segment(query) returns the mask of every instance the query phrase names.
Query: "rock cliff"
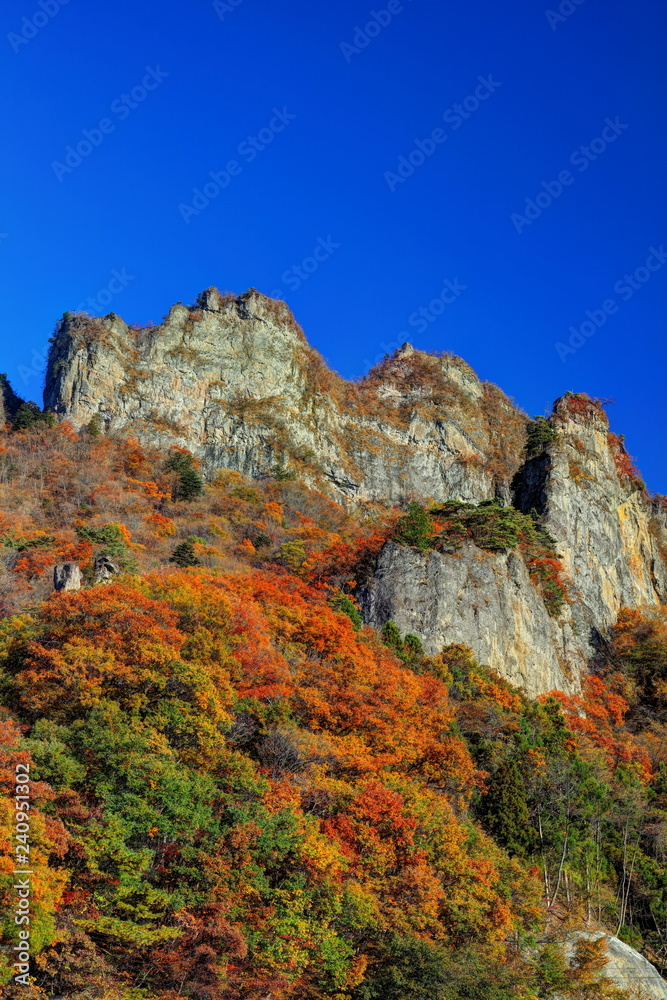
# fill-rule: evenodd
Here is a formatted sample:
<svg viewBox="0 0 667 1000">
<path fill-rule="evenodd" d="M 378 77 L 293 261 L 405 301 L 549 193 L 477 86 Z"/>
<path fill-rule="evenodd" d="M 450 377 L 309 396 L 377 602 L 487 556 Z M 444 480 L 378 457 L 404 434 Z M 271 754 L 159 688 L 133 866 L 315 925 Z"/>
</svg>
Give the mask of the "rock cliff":
<svg viewBox="0 0 667 1000">
<path fill-rule="evenodd" d="M 465 362 L 451 355 L 429 356 L 406 345 L 354 384 L 337 377 L 309 345 L 286 305 L 251 290 L 238 297 L 207 289 L 192 307 L 174 305 L 160 326 L 133 329 L 113 314 L 101 319 L 66 313 L 53 339 L 46 377 L 45 405 L 79 428 L 94 420 L 109 432 L 129 432 L 154 445 L 186 447 L 200 458 L 207 475 L 226 467 L 256 478 L 287 470 L 346 505 L 370 501 L 387 505 L 455 499 L 477 504 L 495 497 L 533 515 L 554 539 L 570 582 L 569 603 L 560 617 L 551 617 L 519 551 L 487 552 L 470 543 L 452 554 L 420 551 L 391 543 L 381 552 L 376 573 L 361 596 L 366 620 L 378 627 L 391 617 L 403 632 L 417 633 L 432 653 L 445 643 L 468 643 L 478 657 L 533 695 L 552 689 L 576 690 L 581 673 L 622 606 L 656 605 L 667 595 L 667 513 L 661 500 L 651 502 L 620 440 L 610 433 L 603 407 L 582 394 L 565 393 L 548 419 L 530 422 L 497 387 L 481 382 Z"/>
<path fill-rule="evenodd" d="M 136 331 L 112 314 L 100 320 L 75 315 L 64 318 L 54 339 L 47 368 L 45 406 L 70 420 L 77 429 L 97 417 L 109 431 L 130 430 L 155 444 L 188 447 L 209 470 L 226 467 L 257 477 L 277 466 L 296 471 L 300 477 L 340 500 L 353 499 L 398 503 L 413 497 L 483 499 L 496 493 L 509 497 L 509 485 L 521 462 L 525 418 L 496 387 L 483 384 L 465 362 L 450 356 L 436 358 L 417 352 L 407 345 L 357 384 L 347 383 L 329 370 L 318 353 L 309 346 L 285 304 L 251 291 L 237 298 L 208 289 L 192 309 L 176 304 L 160 326 Z"/>
<path fill-rule="evenodd" d="M 545 527 L 557 539 L 566 570 L 574 584 L 576 600 L 572 606 L 573 619 L 591 647 L 595 645 L 599 633 L 615 621 L 620 607 L 658 604 L 667 598 L 667 569 L 664 559 L 664 508 L 650 502 L 620 438 L 609 433 L 608 420 L 601 406 L 580 395 L 569 393 L 557 400 L 549 423 L 553 436 L 542 453 L 528 461 L 515 481 L 516 503 L 523 510 L 536 509 Z"/>
<path fill-rule="evenodd" d="M 470 544 L 454 554 L 427 553 L 389 543 L 380 554 L 376 574 L 361 596 L 366 620 L 378 627 L 391 618 L 403 632 L 417 633 L 431 654 L 447 643 L 467 643 L 478 657 L 532 696 L 555 688 L 569 692 L 577 689 L 581 673 L 604 639 L 622 607 L 654 606 L 665 601 L 667 582 L 665 508 L 659 500 L 651 502 L 620 440 L 610 433 L 603 407 L 580 394 L 569 393 L 555 402 L 553 416 L 528 430 L 528 457 L 513 482 L 514 503 L 521 511 L 534 514 L 556 542 L 569 583 L 568 604 L 557 618 L 550 617 L 519 553 L 492 554 Z"/>
<path fill-rule="evenodd" d="M 586 660 L 586 653 L 570 622 L 558 623 L 550 615 L 519 554 L 486 552 L 470 543 L 454 554 L 426 553 L 390 542 L 382 549 L 373 581 L 361 594 L 365 621 L 378 628 L 391 619 L 403 633 L 413 633 L 420 637 L 427 652 L 432 655 L 450 643 L 463 643 L 471 647 L 478 660 L 492 666 L 501 675 L 533 696 L 555 689 L 571 692 L 578 690 L 580 671 Z"/>
</svg>

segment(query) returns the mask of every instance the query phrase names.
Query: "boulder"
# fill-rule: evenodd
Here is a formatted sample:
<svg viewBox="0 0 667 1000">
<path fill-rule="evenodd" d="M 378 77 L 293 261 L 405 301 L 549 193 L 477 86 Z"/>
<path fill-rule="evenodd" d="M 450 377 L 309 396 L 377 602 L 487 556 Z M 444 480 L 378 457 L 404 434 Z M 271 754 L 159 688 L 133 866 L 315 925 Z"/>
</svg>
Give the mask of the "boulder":
<svg viewBox="0 0 667 1000">
<path fill-rule="evenodd" d="M 114 576 L 120 574 L 120 567 L 108 555 L 98 555 L 95 560 L 94 566 L 95 580 L 96 584 L 108 582 Z"/>
<path fill-rule="evenodd" d="M 54 566 L 54 589 L 59 592 L 64 591 L 76 591 L 80 590 L 82 585 L 83 575 L 79 566 L 76 562 L 68 561 Z"/>
<path fill-rule="evenodd" d="M 619 988 L 627 991 L 630 996 L 638 995 L 644 1000 L 667 1000 L 667 983 L 652 964 L 639 952 L 612 935 L 606 935 L 602 932 L 577 931 L 567 937 L 566 944 L 566 953 L 570 959 L 573 957 L 577 941 L 584 937 L 593 940 L 605 937 L 608 962 L 602 974 L 609 979 Z"/>
</svg>

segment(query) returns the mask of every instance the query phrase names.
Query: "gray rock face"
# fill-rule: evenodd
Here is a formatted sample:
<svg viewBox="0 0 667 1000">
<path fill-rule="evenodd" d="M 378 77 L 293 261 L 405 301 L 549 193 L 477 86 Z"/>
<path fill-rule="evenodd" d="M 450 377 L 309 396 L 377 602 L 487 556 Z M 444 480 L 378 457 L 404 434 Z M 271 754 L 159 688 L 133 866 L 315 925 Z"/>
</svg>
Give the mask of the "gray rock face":
<svg viewBox="0 0 667 1000">
<path fill-rule="evenodd" d="M 254 477 L 266 474 L 276 465 L 293 469 L 306 481 L 340 500 L 369 499 L 397 503 L 413 497 L 456 498 L 477 501 L 505 491 L 521 460 L 525 418 L 496 388 L 483 385 L 465 362 L 453 357 L 434 358 L 415 351 L 408 345 L 358 385 L 344 381 L 328 370 L 318 353 L 309 347 L 286 305 L 251 291 L 238 298 L 221 296 L 213 288 L 202 295 L 197 309 L 174 306 L 161 326 L 135 332 L 115 315 L 101 320 L 76 316 L 62 325 L 50 352 L 44 405 L 71 421 L 77 430 L 96 416 L 108 430 L 127 430 L 156 445 L 187 447 L 202 460 L 205 469 L 232 468 Z"/>
<path fill-rule="evenodd" d="M 417 633 L 429 654 L 437 654 L 445 644 L 460 643 L 470 646 L 478 660 L 491 666 L 502 676 L 532 696 L 554 689 L 572 692 L 579 688 L 580 669 L 585 660 L 585 653 L 569 623 L 559 624 L 550 617 L 539 592 L 531 581 L 525 564 L 516 552 L 497 553 L 485 552 L 469 542 L 455 554 L 444 555 L 434 551 L 424 552 L 389 542 L 381 552 L 373 580 L 360 596 L 365 621 L 378 628 L 391 618 L 403 633 Z"/>
<path fill-rule="evenodd" d="M 665 1000 L 667 996 L 667 982 L 661 977 L 656 968 L 637 951 L 615 937 L 601 933 L 575 932 L 566 943 L 566 954 L 571 958 L 573 954 L 576 941 L 582 937 L 593 939 L 606 938 L 608 962 L 603 975 L 612 980 L 619 988 L 629 991 L 630 996 L 635 996 L 637 991 L 641 991 L 641 995 L 649 1000 Z"/>
<path fill-rule="evenodd" d="M 76 315 L 60 325 L 49 357 L 44 404 L 80 429 L 94 418 L 109 431 L 125 431 L 164 449 L 177 444 L 199 457 L 207 474 L 226 467 L 257 478 L 283 467 L 344 504 L 372 501 L 389 505 L 454 499 L 475 503 L 497 496 L 529 513 L 534 508 L 557 544 L 571 582 L 571 602 L 560 621 L 551 619 L 518 554 L 491 555 L 471 546 L 451 557 L 388 546 L 381 555 L 376 576 L 364 595 L 365 620 L 379 626 L 391 616 L 402 630 L 417 633 L 431 652 L 447 643 L 467 643 L 484 662 L 533 695 L 552 689 L 577 690 L 580 675 L 622 607 L 654 606 L 667 596 L 667 509 L 659 500 L 652 503 L 623 470 L 622 445 L 610 439 L 604 411 L 586 397 L 568 393 L 557 402 L 549 424 L 552 439 L 540 453 L 525 461 L 525 418 L 497 388 L 482 383 L 461 358 L 427 356 L 406 345 L 355 384 L 339 379 L 308 344 L 285 304 L 250 291 L 239 297 L 224 296 L 209 288 L 192 309 L 176 304 L 160 326 L 135 331 L 113 314 L 100 320 Z"/>
<path fill-rule="evenodd" d="M 77 591 L 81 589 L 83 577 L 81 570 L 77 563 L 73 562 L 65 562 L 54 567 L 54 589 L 57 591 Z"/>
<path fill-rule="evenodd" d="M 607 418 L 599 407 L 587 407 L 570 394 L 557 401 L 551 421 L 556 433 L 544 456 L 530 461 L 522 473 L 517 493 L 518 506 L 527 511 L 534 506 L 542 515 L 543 526 L 555 537 L 567 573 L 574 585 L 574 602 L 571 606 L 571 617 L 589 652 L 593 652 L 597 635 L 612 625 L 622 607 L 654 606 L 667 600 L 667 567 L 664 556 L 667 551 L 666 511 L 659 503 L 652 503 L 630 478 L 619 474 L 614 454 L 622 454 L 622 447 L 610 438 Z"/>
<path fill-rule="evenodd" d="M 120 574 L 120 568 L 117 563 L 107 556 L 103 555 L 99 555 L 95 558 L 94 567 L 95 584 L 97 584 L 109 582 L 116 575 Z"/>
<path fill-rule="evenodd" d="M 532 696 L 554 689 L 577 691 L 582 674 L 622 607 L 655 606 L 664 601 L 667 590 L 667 510 L 661 500 L 650 501 L 635 479 L 623 471 L 628 465 L 621 443 L 609 435 L 607 418 L 599 406 L 571 393 L 557 401 L 550 423 L 554 437 L 543 452 L 527 461 L 514 480 L 515 504 L 526 513 L 534 509 L 556 542 L 570 586 L 570 603 L 558 619 L 551 618 L 518 553 L 490 554 L 470 544 L 454 555 L 426 554 L 390 543 L 382 550 L 374 579 L 365 589 L 362 602 L 366 621 L 379 628 L 391 618 L 403 632 L 415 632 L 431 654 L 450 643 L 466 643 L 480 660 Z"/>
</svg>

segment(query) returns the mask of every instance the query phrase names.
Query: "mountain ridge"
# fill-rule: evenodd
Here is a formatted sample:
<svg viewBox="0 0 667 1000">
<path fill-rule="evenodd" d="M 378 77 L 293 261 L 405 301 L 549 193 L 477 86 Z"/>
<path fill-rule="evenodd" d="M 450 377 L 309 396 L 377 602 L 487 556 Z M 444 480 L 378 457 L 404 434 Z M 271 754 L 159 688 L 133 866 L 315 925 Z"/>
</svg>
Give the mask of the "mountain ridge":
<svg viewBox="0 0 667 1000">
<path fill-rule="evenodd" d="M 477 656 L 534 695 L 556 687 L 573 692 L 621 607 L 657 606 L 667 595 L 667 512 L 661 502 L 651 500 L 620 438 L 610 433 L 603 405 L 582 393 L 567 392 L 556 401 L 551 416 L 531 421 L 498 387 L 482 382 L 466 362 L 450 354 L 428 355 L 406 343 L 354 384 L 337 376 L 310 345 L 286 305 L 252 289 L 237 297 L 209 288 L 189 307 L 177 303 L 158 326 L 132 329 L 113 313 L 102 319 L 66 314 L 54 334 L 46 376 L 45 405 L 77 430 L 94 423 L 109 433 L 131 433 L 150 446 L 186 448 L 200 461 L 207 476 L 227 468 L 251 477 L 294 476 L 348 508 L 370 503 L 390 507 L 451 501 L 478 504 L 495 500 L 531 515 L 552 537 L 560 564 L 553 569 L 569 581 L 567 603 L 555 622 L 518 561 L 486 558 L 475 545 L 453 555 L 432 553 L 427 564 L 400 548 L 379 555 L 379 576 L 366 590 L 364 613 L 379 628 L 389 619 L 419 636 L 429 649 L 450 642 L 469 642 Z M 441 573 L 459 581 L 454 591 L 431 586 Z M 490 573 L 477 573 L 484 557 Z M 436 598 L 425 605 L 425 592 Z"/>
</svg>

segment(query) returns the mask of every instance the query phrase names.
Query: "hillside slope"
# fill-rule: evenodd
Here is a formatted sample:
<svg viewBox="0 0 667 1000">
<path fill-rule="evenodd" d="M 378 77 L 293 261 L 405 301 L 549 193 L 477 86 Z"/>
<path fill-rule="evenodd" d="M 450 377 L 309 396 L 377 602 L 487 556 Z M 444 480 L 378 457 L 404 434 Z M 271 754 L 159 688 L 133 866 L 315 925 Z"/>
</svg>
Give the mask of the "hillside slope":
<svg viewBox="0 0 667 1000">
<path fill-rule="evenodd" d="M 0 846 L 1 984 L 7 1000 L 645 1000 L 660 995 L 661 981 L 631 949 L 637 949 L 663 973 L 667 968 L 667 611 L 664 606 L 665 500 L 650 496 L 596 401 L 571 391 L 556 402 L 552 417 L 529 421 L 494 387 L 482 386 L 463 362 L 402 349 L 356 386 L 327 373 L 282 306 L 253 293 L 224 300 L 209 290 L 192 311 L 179 305 L 162 328 L 134 332 L 117 318 L 67 317 L 55 332 L 46 396 L 55 417 L 5 391 L 5 426 L 0 431 Z M 30 848 L 30 982 L 14 980 L 19 933 L 15 868 Z M 53 565 L 75 564 L 72 590 L 53 592 Z M 17 796 L 17 774 L 30 774 L 30 811 Z M 608 968 L 602 931 L 612 939 Z M 366 453 L 369 426 L 378 447 Z M 221 405 L 210 407 L 216 379 Z M 251 378 L 263 358 L 263 382 Z"/>
</svg>

